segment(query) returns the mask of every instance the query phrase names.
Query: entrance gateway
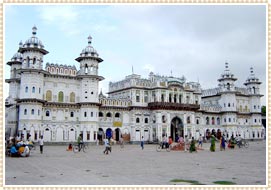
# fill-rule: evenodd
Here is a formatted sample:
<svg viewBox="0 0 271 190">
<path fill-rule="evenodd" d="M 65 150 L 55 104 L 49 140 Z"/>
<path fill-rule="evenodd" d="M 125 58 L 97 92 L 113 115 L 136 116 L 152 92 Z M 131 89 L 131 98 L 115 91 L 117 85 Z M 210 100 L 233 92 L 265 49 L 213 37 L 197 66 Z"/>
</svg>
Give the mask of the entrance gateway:
<svg viewBox="0 0 271 190">
<path fill-rule="evenodd" d="M 171 122 L 170 135 L 174 143 L 175 142 L 178 140 L 178 137 L 184 137 L 184 128 L 182 120 L 178 117 L 174 117 Z"/>
</svg>

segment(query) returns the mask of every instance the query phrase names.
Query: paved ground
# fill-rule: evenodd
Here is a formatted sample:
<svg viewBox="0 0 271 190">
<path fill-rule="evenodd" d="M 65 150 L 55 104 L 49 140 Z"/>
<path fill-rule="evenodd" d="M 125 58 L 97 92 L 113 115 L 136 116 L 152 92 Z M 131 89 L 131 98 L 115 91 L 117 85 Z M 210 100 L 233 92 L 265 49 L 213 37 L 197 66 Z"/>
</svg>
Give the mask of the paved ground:
<svg viewBox="0 0 271 190">
<path fill-rule="evenodd" d="M 210 185 L 214 185 L 213 181 L 228 181 L 236 183 L 238 185 L 266 185 L 266 141 L 250 142 L 249 148 L 236 149 L 232 150 L 227 149 L 221 153 L 217 145 L 217 152 L 210 152 L 209 149 L 210 144 L 204 144 L 204 150 L 192 153 L 177 151 L 165 152 L 167 151 L 156 152 L 156 145 L 145 145 L 145 149 L 141 150 L 139 145 L 127 145 L 122 149 L 115 144 L 111 154 L 105 156 L 102 152 L 105 147 L 92 145 L 87 153 L 75 153 L 66 151 L 64 146 L 44 146 L 44 154 L 40 154 L 38 150 L 32 151 L 30 157 L 26 158 L 16 158 L 6 157 L 5 164 L 5 181 L 6 185 L 163 185 L 186 184 L 184 183 L 169 182 L 173 179 L 195 180 L 202 184 Z"/>
</svg>

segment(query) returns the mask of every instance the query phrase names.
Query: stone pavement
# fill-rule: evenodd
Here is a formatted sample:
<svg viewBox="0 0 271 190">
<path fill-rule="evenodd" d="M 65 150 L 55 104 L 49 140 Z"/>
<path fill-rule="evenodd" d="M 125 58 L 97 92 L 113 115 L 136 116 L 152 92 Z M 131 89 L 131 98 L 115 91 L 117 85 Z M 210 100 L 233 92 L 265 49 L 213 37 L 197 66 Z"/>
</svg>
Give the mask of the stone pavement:
<svg viewBox="0 0 271 190">
<path fill-rule="evenodd" d="M 5 157 L 5 185 L 174 185 L 191 184 L 189 183 L 183 183 L 169 182 L 174 179 L 191 180 L 195 180 L 202 184 L 213 185 L 215 181 L 228 181 L 236 183 L 238 185 L 266 185 L 266 141 L 249 141 L 250 145 L 247 149 L 243 148 L 239 149 L 220 151 L 217 143 L 215 152 L 210 152 L 209 149 L 210 144 L 204 144 L 204 149 L 196 153 L 192 153 L 181 151 L 173 151 L 167 152 L 163 149 L 160 153 L 156 151 L 156 145 L 145 145 L 145 149 L 142 151 L 139 145 L 127 145 L 122 149 L 117 145 L 112 146 L 112 153 L 108 155 L 103 155 L 104 146 L 90 145 L 87 153 L 82 152 L 76 153 L 66 151 L 66 146 L 45 146 L 43 155 L 39 153 L 39 146 L 36 151 L 32 151 L 30 157 L 24 158 L 17 158 Z"/>
</svg>

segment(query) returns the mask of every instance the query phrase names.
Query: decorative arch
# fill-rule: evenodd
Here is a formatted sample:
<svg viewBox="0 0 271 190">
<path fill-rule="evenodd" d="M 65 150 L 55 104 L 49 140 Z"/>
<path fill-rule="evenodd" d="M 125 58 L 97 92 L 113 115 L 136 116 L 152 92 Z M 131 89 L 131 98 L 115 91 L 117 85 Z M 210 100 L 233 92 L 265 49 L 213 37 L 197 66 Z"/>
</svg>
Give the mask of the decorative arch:
<svg viewBox="0 0 271 190">
<path fill-rule="evenodd" d="M 64 94 L 61 90 L 58 94 L 58 102 L 63 102 L 64 96 Z"/>
<path fill-rule="evenodd" d="M 70 94 L 70 102 L 75 102 L 75 94 L 76 93 L 72 92 Z"/>
<path fill-rule="evenodd" d="M 48 101 L 52 101 L 52 91 L 51 90 L 47 90 L 46 93 L 46 100 Z"/>
</svg>

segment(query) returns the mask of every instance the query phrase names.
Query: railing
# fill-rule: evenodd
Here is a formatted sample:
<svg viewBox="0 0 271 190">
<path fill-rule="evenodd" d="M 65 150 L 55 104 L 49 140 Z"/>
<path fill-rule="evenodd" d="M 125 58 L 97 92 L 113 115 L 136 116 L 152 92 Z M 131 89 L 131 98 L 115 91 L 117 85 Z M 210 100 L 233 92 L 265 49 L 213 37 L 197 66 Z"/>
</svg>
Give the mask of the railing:
<svg viewBox="0 0 271 190">
<path fill-rule="evenodd" d="M 153 110 L 159 109 L 172 110 L 188 110 L 195 111 L 199 109 L 200 109 L 200 105 L 196 104 L 184 104 L 180 103 L 164 102 L 150 102 L 152 103 L 148 103 L 148 107 Z"/>
</svg>

